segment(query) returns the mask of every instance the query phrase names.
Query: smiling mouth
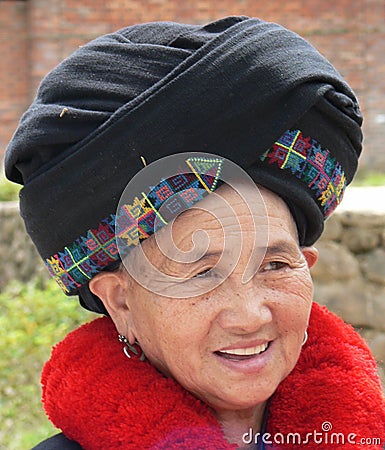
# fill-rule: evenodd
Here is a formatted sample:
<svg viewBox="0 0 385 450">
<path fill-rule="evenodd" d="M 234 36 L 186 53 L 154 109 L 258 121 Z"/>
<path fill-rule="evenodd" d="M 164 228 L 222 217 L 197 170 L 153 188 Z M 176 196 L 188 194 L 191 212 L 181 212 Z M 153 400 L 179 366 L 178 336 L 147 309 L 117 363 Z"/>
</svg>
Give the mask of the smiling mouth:
<svg viewBox="0 0 385 450">
<path fill-rule="evenodd" d="M 223 358 L 235 361 L 238 361 L 250 359 L 263 353 L 269 348 L 270 342 L 269 342 L 253 347 L 224 350 L 213 352 L 217 355 Z"/>
</svg>

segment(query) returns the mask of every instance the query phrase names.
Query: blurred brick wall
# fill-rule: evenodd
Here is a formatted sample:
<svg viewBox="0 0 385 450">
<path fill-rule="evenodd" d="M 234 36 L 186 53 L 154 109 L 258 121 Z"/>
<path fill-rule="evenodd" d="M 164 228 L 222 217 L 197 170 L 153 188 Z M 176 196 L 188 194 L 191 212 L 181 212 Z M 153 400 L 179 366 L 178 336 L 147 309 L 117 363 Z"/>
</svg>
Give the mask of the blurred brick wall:
<svg viewBox="0 0 385 450">
<path fill-rule="evenodd" d="M 28 30 L 26 24 L 28 20 L 27 13 L 24 2 L 16 1 L 0 1 L 0 156 L 4 153 L 5 147 L 17 123 L 29 100 L 30 93 L 29 48 Z"/>
<path fill-rule="evenodd" d="M 385 0 L 288 0 L 284 2 L 277 0 L 198 0 L 194 1 L 170 0 L 30 0 L 24 1 L 0 0 L 0 157 L 3 153 L 6 145 L 15 128 L 20 114 L 31 101 L 41 78 L 61 60 L 79 46 L 97 36 L 131 24 L 148 21 L 167 20 L 196 23 L 204 23 L 229 14 L 255 16 L 280 23 L 304 36 L 329 58 L 351 84 L 359 97 L 365 114 L 365 129 L 366 135 L 364 156 L 361 163 L 366 168 L 385 170 L 384 136 L 385 132 Z"/>
</svg>

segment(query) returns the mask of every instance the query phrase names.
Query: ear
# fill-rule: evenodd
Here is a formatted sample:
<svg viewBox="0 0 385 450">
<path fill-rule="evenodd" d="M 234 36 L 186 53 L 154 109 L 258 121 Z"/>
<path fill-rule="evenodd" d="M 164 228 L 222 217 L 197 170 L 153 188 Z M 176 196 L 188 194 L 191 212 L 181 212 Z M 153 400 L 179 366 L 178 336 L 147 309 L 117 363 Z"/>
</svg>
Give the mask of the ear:
<svg viewBox="0 0 385 450">
<path fill-rule="evenodd" d="M 132 332 L 130 308 L 128 303 L 129 295 L 128 296 L 130 281 L 126 273 L 122 270 L 111 272 L 101 272 L 89 281 L 89 287 L 92 293 L 96 295 L 103 303 L 115 325 L 118 333 L 124 335 L 130 342 L 135 341 L 135 337 Z"/>
<path fill-rule="evenodd" d="M 317 262 L 318 258 L 318 250 L 313 246 L 309 247 L 302 247 L 301 250 L 307 262 L 309 269 Z"/>
</svg>

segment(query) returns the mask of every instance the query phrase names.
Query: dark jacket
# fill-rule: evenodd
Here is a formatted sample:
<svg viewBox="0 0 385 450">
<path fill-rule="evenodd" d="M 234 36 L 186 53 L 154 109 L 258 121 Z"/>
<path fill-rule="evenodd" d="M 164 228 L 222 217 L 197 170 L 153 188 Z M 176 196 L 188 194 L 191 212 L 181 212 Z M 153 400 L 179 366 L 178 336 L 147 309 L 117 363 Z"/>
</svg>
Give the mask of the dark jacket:
<svg viewBox="0 0 385 450">
<path fill-rule="evenodd" d="M 70 440 L 64 436 L 61 432 L 60 434 L 55 435 L 35 446 L 32 450 L 80 450 L 83 448 L 76 442 Z"/>
<path fill-rule="evenodd" d="M 75 442 L 68 439 L 61 433 L 54 436 L 42 442 L 31 450 L 80 450 L 83 448 L 79 444 Z M 385 450 L 385 444 L 383 448 Z"/>
</svg>

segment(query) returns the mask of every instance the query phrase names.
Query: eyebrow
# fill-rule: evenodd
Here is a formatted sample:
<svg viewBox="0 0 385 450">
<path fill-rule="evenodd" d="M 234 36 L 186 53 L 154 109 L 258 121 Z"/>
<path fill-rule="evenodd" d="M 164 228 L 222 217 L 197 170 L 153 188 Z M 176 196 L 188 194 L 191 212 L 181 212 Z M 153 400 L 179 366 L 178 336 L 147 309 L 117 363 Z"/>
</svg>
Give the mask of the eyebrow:
<svg viewBox="0 0 385 450">
<path fill-rule="evenodd" d="M 211 250 L 206 251 L 201 257 L 196 259 L 197 260 L 189 261 L 179 261 L 170 257 L 162 252 L 160 253 L 159 257 L 161 258 L 160 261 L 161 265 L 168 264 L 175 264 L 180 265 L 184 267 L 195 264 L 220 258 L 222 254 L 222 249 L 221 251 Z M 198 250 L 199 252 L 199 248 L 198 246 Z"/>
<path fill-rule="evenodd" d="M 259 247 L 257 250 L 265 251 L 265 257 L 270 257 L 274 255 L 281 254 L 298 255 L 300 252 L 300 247 L 285 241 L 278 241 L 272 245 L 267 247 Z M 190 264 L 201 263 L 207 261 L 209 261 L 214 258 L 217 259 L 223 255 L 221 251 L 210 250 L 200 258 L 193 262 L 189 263 L 181 263 L 184 264 Z"/>
<path fill-rule="evenodd" d="M 274 243 L 274 245 L 268 246 L 266 249 L 266 255 L 269 256 L 276 254 L 283 253 L 293 254 L 297 254 L 300 252 L 300 248 L 297 246 L 292 244 L 285 241 L 279 241 Z"/>
</svg>

